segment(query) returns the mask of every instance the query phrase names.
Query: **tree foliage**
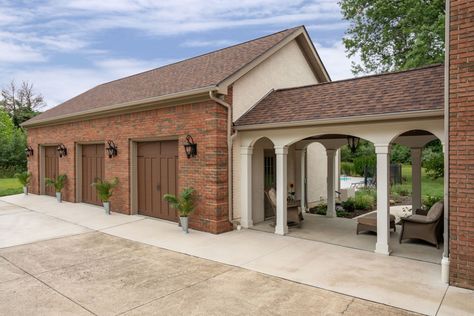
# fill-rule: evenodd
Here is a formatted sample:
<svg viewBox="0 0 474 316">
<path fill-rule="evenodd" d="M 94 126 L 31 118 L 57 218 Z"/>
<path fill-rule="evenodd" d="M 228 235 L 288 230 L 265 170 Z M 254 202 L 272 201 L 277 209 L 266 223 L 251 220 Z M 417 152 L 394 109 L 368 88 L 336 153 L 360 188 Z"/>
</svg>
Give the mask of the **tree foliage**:
<svg viewBox="0 0 474 316">
<path fill-rule="evenodd" d="M 26 142 L 26 136 L 23 130 L 14 126 L 13 122 L 9 115 L 0 108 L 0 177 L 11 177 L 16 173 L 26 170 L 26 156 L 25 152 Z"/>
<path fill-rule="evenodd" d="M 12 119 L 15 126 L 18 126 L 25 121 L 39 114 L 39 110 L 46 105 L 46 104 L 42 95 L 34 92 L 33 84 L 25 81 L 24 80 L 19 88 L 14 81 L 11 81 L 9 85 L 3 88 L 1 92 L 2 99 L 0 101 L 0 106 L 5 112 L 9 114 Z"/>
<path fill-rule="evenodd" d="M 396 70 L 402 70 L 435 63 L 444 62 L 445 0 L 341 0 L 339 4 L 344 18 L 349 21 L 350 25 L 343 40 L 349 57 L 359 55 L 361 60 L 360 64 L 353 63 L 352 70 L 354 74 L 373 73 L 378 73 Z"/>
</svg>

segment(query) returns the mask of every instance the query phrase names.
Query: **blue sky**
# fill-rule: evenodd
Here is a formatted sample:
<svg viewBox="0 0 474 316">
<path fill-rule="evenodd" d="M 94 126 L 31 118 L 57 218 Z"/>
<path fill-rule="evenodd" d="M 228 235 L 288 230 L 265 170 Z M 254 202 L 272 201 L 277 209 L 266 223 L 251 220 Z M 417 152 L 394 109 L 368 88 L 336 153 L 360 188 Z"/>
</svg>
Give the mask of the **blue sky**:
<svg viewBox="0 0 474 316">
<path fill-rule="evenodd" d="M 12 80 L 19 82 L 27 80 L 34 84 L 35 90 L 43 94 L 50 108 L 98 84 L 248 40 L 299 25 L 305 25 L 333 80 L 351 77 L 350 62 L 347 58 L 341 41 L 348 24 L 343 20 L 336 0 L 317 0 L 309 1 L 287 0 L 240 0 L 236 1 L 198 0 L 176 0 L 172 1 L 154 0 L 80 0 L 8 1 L 0 0 L 0 87 L 4 86 Z"/>
</svg>

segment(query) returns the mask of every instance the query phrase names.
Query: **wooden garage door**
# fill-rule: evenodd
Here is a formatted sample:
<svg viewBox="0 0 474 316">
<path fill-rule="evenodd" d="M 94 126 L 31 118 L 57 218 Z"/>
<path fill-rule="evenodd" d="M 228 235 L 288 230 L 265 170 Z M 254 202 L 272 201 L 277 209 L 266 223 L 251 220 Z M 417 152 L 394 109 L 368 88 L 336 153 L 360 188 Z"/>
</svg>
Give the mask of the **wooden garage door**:
<svg viewBox="0 0 474 316">
<path fill-rule="evenodd" d="M 138 213 L 149 216 L 175 221 L 177 220 L 176 210 L 170 208 L 167 202 L 163 200 L 163 195 L 167 193 L 176 195 L 177 189 L 178 153 L 178 141 L 158 141 L 156 142 L 146 142 L 138 143 L 137 149 L 138 195 Z"/>
<path fill-rule="evenodd" d="M 91 185 L 97 178 L 104 179 L 104 155 L 105 149 L 103 144 L 94 144 L 90 145 L 82 145 L 82 202 L 99 205 L 103 204 L 98 197 L 95 188 Z"/>
<path fill-rule="evenodd" d="M 59 172 L 59 159 L 56 146 L 46 146 L 45 149 L 45 173 L 44 177 L 47 178 L 54 179 L 58 176 Z M 55 196 L 55 188 L 51 186 L 45 186 L 45 193 L 46 195 Z"/>
</svg>

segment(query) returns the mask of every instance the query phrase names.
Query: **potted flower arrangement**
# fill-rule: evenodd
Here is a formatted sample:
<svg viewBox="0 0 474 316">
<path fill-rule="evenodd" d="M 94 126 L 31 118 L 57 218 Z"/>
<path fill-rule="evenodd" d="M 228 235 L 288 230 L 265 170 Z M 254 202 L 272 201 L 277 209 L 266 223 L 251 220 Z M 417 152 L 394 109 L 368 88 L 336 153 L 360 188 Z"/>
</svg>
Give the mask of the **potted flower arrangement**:
<svg viewBox="0 0 474 316">
<path fill-rule="evenodd" d="M 182 228 L 185 233 L 188 233 L 188 217 L 194 210 L 195 190 L 191 187 L 183 189 L 183 190 L 178 197 L 174 195 L 170 194 L 164 194 L 163 199 L 170 203 L 170 206 L 174 208 L 178 211 L 181 225 Z"/>
<path fill-rule="evenodd" d="M 45 178 L 46 182 L 45 182 L 47 186 L 53 186 L 55 189 L 57 201 L 60 203 L 62 202 L 62 194 L 61 192 L 64 187 L 67 180 L 67 175 L 65 174 L 60 174 L 62 175 L 58 175 L 55 179 Z"/>
<path fill-rule="evenodd" d="M 23 191 L 25 195 L 28 195 L 28 187 L 31 177 L 32 174 L 30 172 L 24 171 L 26 172 L 23 172 L 15 174 L 15 176 L 23 186 Z"/>
<path fill-rule="evenodd" d="M 99 197 L 103 204 L 106 214 L 110 214 L 110 199 L 112 195 L 113 191 L 114 188 L 118 185 L 119 181 L 117 177 L 116 177 L 111 181 L 109 181 L 98 179 L 91 185 L 95 187 L 95 188 Z"/>
</svg>

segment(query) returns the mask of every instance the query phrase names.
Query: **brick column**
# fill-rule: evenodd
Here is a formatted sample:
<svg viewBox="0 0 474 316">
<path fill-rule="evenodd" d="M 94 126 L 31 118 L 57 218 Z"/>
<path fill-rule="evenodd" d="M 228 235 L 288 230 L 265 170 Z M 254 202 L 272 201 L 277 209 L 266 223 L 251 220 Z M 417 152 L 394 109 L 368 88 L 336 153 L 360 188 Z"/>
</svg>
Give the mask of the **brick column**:
<svg viewBox="0 0 474 316">
<path fill-rule="evenodd" d="M 450 284 L 463 287 L 474 289 L 474 161 L 474 13 L 474 0 L 450 0 L 449 27 L 449 215 L 450 241 Z"/>
</svg>

